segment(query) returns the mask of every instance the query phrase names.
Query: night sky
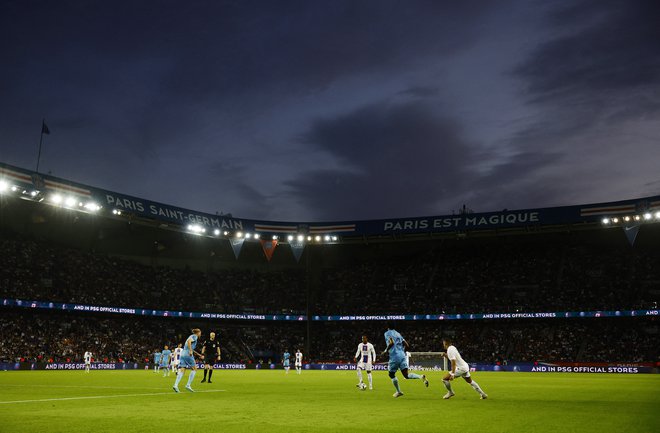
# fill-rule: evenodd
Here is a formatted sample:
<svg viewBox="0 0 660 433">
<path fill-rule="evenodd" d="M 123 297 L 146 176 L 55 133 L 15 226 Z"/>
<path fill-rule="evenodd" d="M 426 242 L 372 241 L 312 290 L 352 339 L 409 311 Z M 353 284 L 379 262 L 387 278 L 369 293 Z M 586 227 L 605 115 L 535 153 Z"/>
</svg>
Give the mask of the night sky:
<svg viewBox="0 0 660 433">
<path fill-rule="evenodd" d="M 87 184 L 200 211 L 232 213 L 236 217 L 279 220 L 341 220 L 448 214 L 465 204 L 475 211 L 566 205 L 633 198 L 660 193 L 660 2 L 631 0 L 543 1 L 357 1 L 134 1 L 62 1 L 0 0 L 0 161 L 34 170 L 43 116 L 52 134 L 45 136 L 40 171 Z"/>
</svg>

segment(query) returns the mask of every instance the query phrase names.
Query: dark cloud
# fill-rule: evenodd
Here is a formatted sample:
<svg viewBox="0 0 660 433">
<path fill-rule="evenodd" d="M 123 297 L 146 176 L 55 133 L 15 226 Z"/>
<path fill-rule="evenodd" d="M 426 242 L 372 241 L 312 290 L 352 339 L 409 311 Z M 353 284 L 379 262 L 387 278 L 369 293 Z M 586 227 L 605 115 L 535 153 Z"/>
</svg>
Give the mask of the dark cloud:
<svg viewBox="0 0 660 433">
<path fill-rule="evenodd" d="M 303 173 L 289 183 L 292 195 L 314 212 L 316 218 L 372 218 L 427 214 L 437 211 L 438 203 L 464 187 L 473 153 L 472 145 L 463 138 L 459 125 L 455 121 L 437 114 L 427 105 L 417 102 L 405 104 L 374 104 L 335 118 L 316 121 L 304 138 L 305 142 L 326 152 L 339 162 L 339 168 L 313 170 Z"/>
</svg>

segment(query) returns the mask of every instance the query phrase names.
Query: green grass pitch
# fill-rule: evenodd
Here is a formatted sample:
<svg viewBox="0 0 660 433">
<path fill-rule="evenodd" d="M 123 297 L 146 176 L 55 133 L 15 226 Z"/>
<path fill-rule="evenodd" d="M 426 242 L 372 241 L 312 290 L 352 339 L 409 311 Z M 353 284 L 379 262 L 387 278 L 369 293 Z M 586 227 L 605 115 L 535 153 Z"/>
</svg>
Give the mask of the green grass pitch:
<svg viewBox="0 0 660 433">
<path fill-rule="evenodd" d="M 0 372 L 0 433 L 39 432 L 95 433 L 106 432 L 350 432 L 370 431 L 387 432 L 581 432 L 660 432 L 660 375 L 539 374 L 529 373 L 476 373 L 472 375 L 490 396 L 489 400 L 480 400 L 477 393 L 460 378 L 454 382 L 455 398 L 445 401 L 440 371 L 429 373 L 431 385 L 427 390 L 419 380 L 400 380 L 405 397 L 392 398 L 393 387 L 385 372 L 374 372 L 375 391 L 360 391 L 355 387 L 356 375 L 354 371 L 305 371 L 299 376 L 292 372 L 287 376 L 283 371 L 215 371 L 212 384 L 202 384 L 200 371 L 192 388 L 203 392 L 189 393 L 183 389 L 187 376 L 182 383 L 180 395 L 170 390 L 175 377 L 164 378 L 150 371 L 133 371 L 39 371 Z"/>
</svg>

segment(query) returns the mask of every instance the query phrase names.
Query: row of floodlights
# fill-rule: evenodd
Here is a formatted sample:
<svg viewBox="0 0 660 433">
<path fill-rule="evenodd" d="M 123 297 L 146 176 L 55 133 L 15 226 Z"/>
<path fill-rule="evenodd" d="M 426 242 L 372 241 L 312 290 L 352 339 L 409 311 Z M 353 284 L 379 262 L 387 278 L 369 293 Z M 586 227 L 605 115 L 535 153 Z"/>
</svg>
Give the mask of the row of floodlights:
<svg viewBox="0 0 660 433">
<path fill-rule="evenodd" d="M 48 201 L 57 206 L 62 206 L 73 209 L 77 208 L 81 208 L 91 212 L 96 212 L 103 208 L 94 202 L 89 202 L 85 203 L 73 196 L 64 196 L 56 193 L 48 196 Z M 309 243 L 313 241 L 318 242 L 324 241 L 327 242 L 336 242 L 339 238 L 335 235 L 316 236 L 297 234 L 299 235 L 288 235 L 286 239 L 290 242 L 296 240 L 303 243 L 306 239 Z M 194 225 L 187 225 L 187 230 L 192 233 L 200 235 L 206 234 L 207 230 L 204 226 Z M 233 235 L 237 238 L 252 239 L 261 239 L 260 233 L 249 233 L 237 232 Z M 0 181 L 0 193 L 10 190 L 15 193 L 21 189 L 16 186 L 11 185 L 4 181 Z M 37 190 L 28 191 L 27 190 L 22 190 L 22 194 L 29 195 L 34 198 L 41 192 Z M 214 228 L 213 235 L 218 236 L 222 235 L 227 236 L 231 234 L 227 231 L 222 231 Z M 111 213 L 118 216 L 122 215 L 122 211 L 114 208 Z M 281 237 L 277 235 L 273 235 L 271 240 L 277 240 Z"/>
<path fill-rule="evenodd" d="M 336 242 L 339 238 L 335 235 L 328 235 L 322 236 L 318 235 L 314 236 L 308 235 L 307 236 L 299 234 L 300 235 L 288 235 L 286 239 L 290 242 L 295 240 L 302 242 L 306 240 L 310 242 L 312 241 L 319 242 L 323 241 L 328 242 Z M 232 235 L 236 238 L 253 239 L 257 240 L 261 238 L 261 233 L 244 233 L 239 231 Z M 207 229 L 205 227 L 198 225 L 188 225 L 187 230 L 192 233 L 200 235 L 203 235 L 207 233 Z M 213 235 L 218 236 L 222 235 L 227 236 L 231 234 L 227 231 L 222 231 L 214 228 Z M 272 235 L 272 240 L 279 240 L 280 236 L 276 235 Z"/>
<path fill-rule="evenodd" d="M 646 221 L 650 221 L 655 218 L 656 220 L 660 220 L 660 210 L 654 214 L 648 212 L 641 215 L 628 216 L 618 217 L 606 217 L 601 220 L 603 225 L 616 224 L 623 222 L 625 223 L 634 221 L 637 222 Z"/>
</svg>

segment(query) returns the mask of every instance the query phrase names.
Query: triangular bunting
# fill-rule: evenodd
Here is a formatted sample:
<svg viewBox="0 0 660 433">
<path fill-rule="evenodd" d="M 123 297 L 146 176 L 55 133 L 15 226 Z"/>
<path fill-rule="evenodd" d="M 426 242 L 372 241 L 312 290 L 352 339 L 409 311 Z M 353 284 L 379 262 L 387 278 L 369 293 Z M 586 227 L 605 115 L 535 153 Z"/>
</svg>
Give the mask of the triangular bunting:
<svg viewBox="0 0 660 433">
<path fill-rule="evenodd" d="M 231 238 L 230 241 L 233 251 L 235 255 L 236 259 L 238 259 L 241 250 L 245 240 L 244 238 Z"/>
<path fill-rule="evenodd" d="M 304 249 L 305 245 L 303 241 L 294 240 L 294 241 L 289 242 L 291 248 L 294 256 L 296 260 L 296 262 L 299 262 Z"/>
<path fill-rule="evenodd" d="M 633 226 L 625 226 L 623 227 L 626 237 L 632 246 L 633 246 L 640 228 L 639 224 Z"/>
<path fill-rule="evenodd" d="M 267 240 L 261 239 L 263 240 L 260 240 L 264 254 L 269 262 L 272 258 L 273 254 L 278 242 L 277 240 Z"/>
</svg>

